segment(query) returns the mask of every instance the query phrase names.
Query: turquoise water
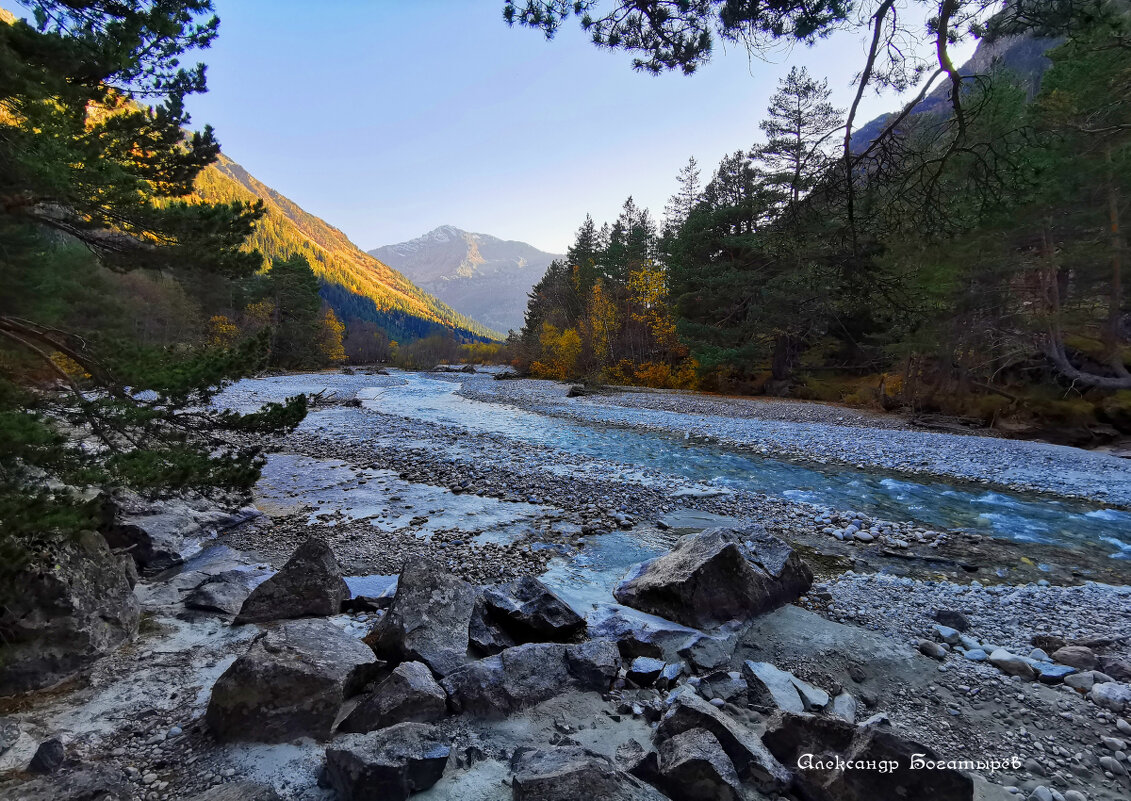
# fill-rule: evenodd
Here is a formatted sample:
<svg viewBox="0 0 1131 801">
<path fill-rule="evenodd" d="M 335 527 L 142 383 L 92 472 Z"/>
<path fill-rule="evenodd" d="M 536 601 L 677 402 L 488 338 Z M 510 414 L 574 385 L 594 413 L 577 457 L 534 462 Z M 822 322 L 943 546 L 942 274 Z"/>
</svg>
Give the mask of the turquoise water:
<svg viewBox="0 0 1131 801">
<path fill-rule="evenodd" d="M 470 429 L 543 445 L 572 454 L 609 460 L 727 488 L 747 490 L 861 513 L 889 520 L 908 520 L 938 528 L 959 528 L 1017 540 L 1066 544 L 1083 541 L 1104 542 L 1112 546 L 1113 555 L 1131 559 L 1131 513 L 1070 502 L 894 476 L 844 467 L 815 466 L 695 444 L 657 433 L 588 425 L 506 406 L 467 399 L 455 394 L 458 384 L 407 373 L 405 386 L 361 391 L 364 404 L 384 412 Z"/>
<path fill-rule="evenodd" d="M 548 447 L 565 454 L 558 468 L 565 473 L 575 469 L 571 455 L 609 461 L 728 489 L 745 490 L 895 521 L 911 520 L 928 527 L 967 530 L 1014 540 L 1071 545 L 1085 542 L 1106 544 L 1115 558 L 1131 558 L 1131 513 L 1062 500 L 907 477 L 847 467 L 818 466 L 726 450 L 663 434 L 581 423 L 499 404 L 482 402 L 455 395 L 460 384 L 407 372 L 401 386 L 365 387 L 365 376 L 349 377 L 350 387 L 363 387 L 358 394 L 364 406 L 383 413 L 455 427 Z M 305 390 L 312 377 L 294 376 L 236 385 L 259 399 Z M 323 418 L 355 436 L 368 425 L 339 409 Z M 322 387 L 341 376 L 317 376 Z"/>
</svg>

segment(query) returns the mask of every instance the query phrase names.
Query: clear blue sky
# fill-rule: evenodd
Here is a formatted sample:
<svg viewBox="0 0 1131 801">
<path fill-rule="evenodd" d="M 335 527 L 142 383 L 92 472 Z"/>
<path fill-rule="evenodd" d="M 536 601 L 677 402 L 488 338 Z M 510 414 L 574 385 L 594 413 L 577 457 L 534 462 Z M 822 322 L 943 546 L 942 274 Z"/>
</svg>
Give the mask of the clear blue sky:
<svg viewBox="0 0 1131 801">
<path fill-rule="evenodd" d="M 862 64 L 863 41 L 845 34 L 811 48 L 798 47 L 778 53 L 772 63 L 750 60 L 740 48 L 716 53 L 713 61 L 695 75 L 651 76 L 631 71 L 629 54 L 594 49 L 574 20 L 550 43 L 537 31 L 505 26 L 501 0 L 324 0 L 316 4 L 286 0 L 214 0 L 222 23 L 217 43 L 202 55 L 208 65 L 209 93 L 190 102 L 194 126 L 213 124 L 226 153 L 267 184 L 342 230 L 363 250 L 412 238 L 444 223 L 525 242 L 561 253 L 588 212 L 600 221 L 614 218 L 628 194 L 659 217 L 680 168 L 694 154 L 706 179 L 723 154 L 751 146 L 759 137 L 757 124 L 779 79 L 796 63 L 829 80 L 838 106 L 850 104 L 850 82 Z M 898 106 L 897 98 L 870 96 L 861 111 L 860 123 Z M 13 0 L 0 0 L 5 7 L 22 13 Z"/>
</svg>

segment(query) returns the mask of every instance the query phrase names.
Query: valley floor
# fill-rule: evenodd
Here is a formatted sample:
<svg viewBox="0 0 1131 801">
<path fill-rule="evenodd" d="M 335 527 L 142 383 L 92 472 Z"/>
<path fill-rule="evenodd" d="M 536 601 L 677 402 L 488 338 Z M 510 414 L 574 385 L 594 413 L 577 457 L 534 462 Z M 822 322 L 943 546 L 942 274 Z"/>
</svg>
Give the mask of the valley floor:
<svg viewBox="0 0 1131 801">
<path fill-rule="evenodd" d="M 217 744 L 202 721 L 213 683 L 257 635 L 257 625 L 231 627 L 225 618 L 184 608 L 183 597 L 206 577 L 234 568 L 268 576 L 309 536 L 321 536 L 331 545 L 356 595 L 386 591 L 407 555 L 425 554 L 476 585 L 537 574 L 595 626 L 612 605 L 611 588 L 633 564 L 668 550 L 680 535 L 710 526 L 760 524 L 795 545 L 819 579 L 802 601 L 764 616 L 739 637 L 727 669 L 739 670 L 745 659 L 771 662 L 834 694 L 843 688 L 859 702 L 861 718 L 883 713 L 896 731 L 930 746 L 948 760 L 1017 756 L 1022 768 L 978 774 L 977 799 L 1025 798 L 1041 786 L 1095 800 L 1128 797 L 1128 719 L 1069 687 L 1021 680 L 951 648 L 936 660 L 920 653 L 921 640 L 935 640 L 935 609 L 959 610 L 970 623 L 965 635 L 983 645 L 1028 655 L 1035 635 L 1089 644 L 1109 659 L 1131 661 L 1131 564 L 1120 541 L 1010 539 L 815 503 L 786 491 L 759 492 L 740 482 L 714 483 L 687 469 L 680 442 L 725 444 L 720 464 L 747 453 L 880 471 L 879 485 L 897 475 L 958 481 L 1131 507 L 1131 463 L 1111 456 L 1036 443 L 908 431 L 889 419 L 822 405 L 730 400 L 674 393 L 631 391 L 567 399 L 566 386 L 549 382 L 493 380 L 490 375 L 367 375 L 286 376 L 239 383 L 223 399 L 237 408 L 321 388 L 335 392 L 335 403 L 315 409 L 296 433 L 275 441 L 256 499 L 261 518 L 203 541 L 180 572 L 143 581 L 136 588 L 146 613 L 140 637 L 64 688 L 7 703 L 0 712 L 18 718 L 25 737 L 0 757 L 0 771 L 46 735 L 60 735 L 75 762 L 125 770 L 137 799 L 169 801 L 241 780 L 271 785 L 286 799 L 329 799 L 316 780 L 326 746 L 306 739 L 277 746 Z M 459 754 L 482 754 L 450 768 L 421 801 L 510 799 L 508 760 L 524 745 L 572 739 L 611 758 L 629 738 L 648 744 L 662 692 L 625 689 L 608 694 L 565 693 L 497 725 L 448 720 Z M 341 629 L 362 636 L 380 613 L 356 612 L 330 618 Z M 21 786 L 0 784 L 0 798 L 21 798 Z M 1091 505 L 1092 520 L 1124 513 Z M 661 439 L 623 439 L 635 432 L 663 435 Z M 727 706 L 739 720 L 750 716 L 742 706 Z"/>
</svg>

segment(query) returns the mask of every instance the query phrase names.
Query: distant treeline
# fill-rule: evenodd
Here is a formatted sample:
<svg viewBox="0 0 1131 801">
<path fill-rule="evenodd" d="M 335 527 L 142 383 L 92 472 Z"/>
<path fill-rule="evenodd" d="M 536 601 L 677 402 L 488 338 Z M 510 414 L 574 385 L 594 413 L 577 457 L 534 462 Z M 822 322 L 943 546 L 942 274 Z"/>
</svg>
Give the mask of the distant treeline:
<svg viewBox="0 0 1131 801">
<path fill-rule="evenodd" d="M 1131 40 L 1124 15 L 1112 22 L 1081 19 L 1065 42 L 1047 53 L 1052 65 L 1039 80 L 1002 69 L 962 81 L 958 102 L 888 119 L 887 128 L 844 155 L 845 111 L 831 106 L 827 84 L 796 68 L 782 81 L 761 125 L 764 142 L 725 157 L 704 183 L 693 158 L 679 176 L 679 187 L 658 223 L 629 199 L 616 221 L 599 227 L 587 217 L 565 259 L 554 263 L 532 292 L 524 328 L 509 345 L 508 358 L 537 376 L 791 396 L 957 415 L 1022 427 L 1033 423 L 1102 438 L 1131 430 L 1131 330 L 1122 275 L 1126 249 L 1126 199 L 1131 188 Z"/>
</svg>

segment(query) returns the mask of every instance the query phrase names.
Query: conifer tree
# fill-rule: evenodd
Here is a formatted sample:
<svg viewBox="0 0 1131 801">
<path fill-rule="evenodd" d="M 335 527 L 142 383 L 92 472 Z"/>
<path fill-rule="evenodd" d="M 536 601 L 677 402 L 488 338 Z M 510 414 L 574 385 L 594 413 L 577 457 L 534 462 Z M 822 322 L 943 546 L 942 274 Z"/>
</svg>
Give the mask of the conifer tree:
<svg viewBox="0 0 1131 801">
<path fill-rule="evenodd" d="M 246 279 L 263 263 L 260 254 L 241 248 L 262 213 L 261 204 L 211 204 L 186 201 L 202 168 L 217 158 L 219 146 L 210 129 L 188 135 L 185 97 L 205 90 L 204 66 L 183 67 L 184 53 L 208 47 L 219 29 L 208 0 L 130 2 L 37 0 L 29 3 L 34 22 L 4 19 L 0 25 L 0 272 L 7 291 L 0 293 L 0 525 L 0 573 L 18 570 L 23 560 L 49 551 L 58 536 L 96 524 L 96 492 L 124 487 L 151 494 L 187 490 L 246 492 L 259 476 L 259 449 L 234 442 L 225 432 L 281 431 L 296 426 L 306 412 L 303 396 L 252 414 L 209 411 L 209 401 L 226 382 L 262 367 L 267 348 L 262 336 L 211 349 L 190 342 L 167 348 L 146 347 L 98 315 L 91 297 L 70 288 L 94 288 L 111 271 L 160 271 L 192 285 Z M 0 589 L 11 586 L 0 574 Z"/>
<path fill-rule="evenodd" d="M 781 191 L 791 212 L 802 197 L 807 194 L 833 163 L 835 135 L 844 129 L 843 111 L 834 108 L 829 101 L 831 91 L 826 80 L 817 80 L 811 77 L 805 67 L 793 67 L 787 76 L 779 81 L 778 91 L 774 94 L 760 126 L 766 137 L 766 142 L 754 148 L 752 155 L 766 173 L 765 181 Z"/>
</svg>

